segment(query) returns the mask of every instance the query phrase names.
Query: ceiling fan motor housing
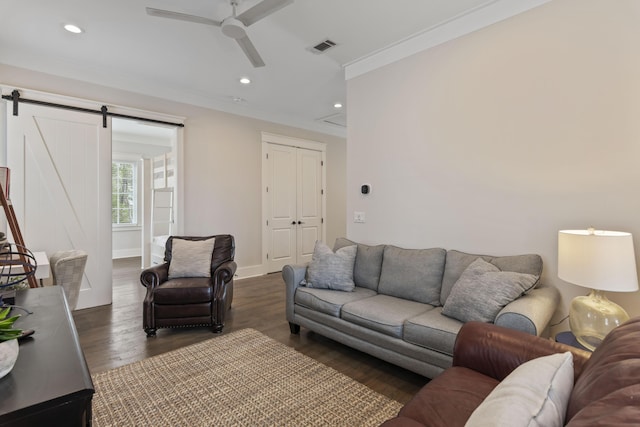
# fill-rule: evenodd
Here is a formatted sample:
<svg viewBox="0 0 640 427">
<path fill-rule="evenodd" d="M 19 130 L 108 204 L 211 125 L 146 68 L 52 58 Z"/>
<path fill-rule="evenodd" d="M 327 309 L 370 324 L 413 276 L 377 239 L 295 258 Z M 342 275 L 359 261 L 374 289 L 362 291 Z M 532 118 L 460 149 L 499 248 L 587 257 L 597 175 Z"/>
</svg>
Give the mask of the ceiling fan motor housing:
<svg viewBox="0 0 640 427">
<path fill-rule="evenodd" d="M 232 17 L 228 17 L 222 22 L 221 27 L 222 33 L 228 37 L 235 39 L 240 39 L 246 36 L 246 28 L 244 24 L 236 18 Z"/>
</svg>

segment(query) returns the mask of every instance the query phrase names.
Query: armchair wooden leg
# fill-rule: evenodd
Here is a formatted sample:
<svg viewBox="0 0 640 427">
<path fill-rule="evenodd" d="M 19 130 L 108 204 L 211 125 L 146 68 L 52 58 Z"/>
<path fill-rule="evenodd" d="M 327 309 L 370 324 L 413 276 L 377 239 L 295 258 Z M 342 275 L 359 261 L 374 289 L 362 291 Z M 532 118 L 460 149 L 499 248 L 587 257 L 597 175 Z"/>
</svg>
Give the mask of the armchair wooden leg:
<svg viewBox="0 0 640 427">
<path fill-rule="evenodd" d="M 156 328 L 147 328 L 143 329 L 145 330 L 147 337 L 155 337 L 156 335 Z"/>
<path fill-rule="evenodd" d="M 221 333 L 224 325 L 220 324 L 216 324 L 218 325 L 213 325 L 212 330 L 215 333 Z"/>
<path fill-rule="evenodd" d="M 291 334 L 299 334 L 300 330 L 300 326 L 291 322 L 289 322 L 290 330 Z"/>
</svg>

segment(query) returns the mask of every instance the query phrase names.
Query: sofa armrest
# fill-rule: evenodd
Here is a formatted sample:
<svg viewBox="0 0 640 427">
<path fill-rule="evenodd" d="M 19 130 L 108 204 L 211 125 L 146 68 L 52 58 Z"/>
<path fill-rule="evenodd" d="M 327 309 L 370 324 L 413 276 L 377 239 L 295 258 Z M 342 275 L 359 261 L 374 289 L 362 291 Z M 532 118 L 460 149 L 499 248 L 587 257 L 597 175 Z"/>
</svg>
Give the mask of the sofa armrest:
<svg viewBox="0 0 640 427">
<path fill-rule="evenodd" d="M 298 265 L 285 265 L 282 270 L 282 276 L 286 286 L 286 317 L 289 322 L 293 322 L 294 312 L 294 298 L 296 290 L 300 285 L 300 282 L 305 279 L 307 264 L 300 264 Z"/>
<path fill-rule="evenodd" d="M 488 323 L 478 322 L 467 322 L 460 330 L 457 336 L 454 348 L 453 366 L 459 366 L 468 368 L 501 381 L 519 365 L 535 358 L 570 351 L 574 357 L 574 378 L 578 377 L 591 354 L 583 350 L 526 333 Z"/>
<path fill-rule="evenodd" d="M 554 286 L 542 286 L 538 287 L 504 307 L 497 315 L 494 322 L 497 325 L 539 336 L 544 332 L 559 303 L 560 296 L 558 291 Z"/>
</svg>

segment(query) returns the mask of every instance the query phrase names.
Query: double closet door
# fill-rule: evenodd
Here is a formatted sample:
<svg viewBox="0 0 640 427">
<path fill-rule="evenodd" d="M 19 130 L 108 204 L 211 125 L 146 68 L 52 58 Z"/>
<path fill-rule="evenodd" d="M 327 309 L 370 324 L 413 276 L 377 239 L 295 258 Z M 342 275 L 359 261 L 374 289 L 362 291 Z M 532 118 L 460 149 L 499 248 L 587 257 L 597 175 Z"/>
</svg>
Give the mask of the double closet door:
<svg viewBox="0 0 640 427">
<path fill-rule="evenodd" d="M 324 151 L 320 150 L 272 143 L 265 143 L 265 164 L 267 185 L 265 189 L 266 203 L 266 263 L 268 272 L 280 271 L 284 265 L 305 263 L 311 260 L 316 240 L 324 240 L 324 191 L 323 187 Z"/>
</svg>

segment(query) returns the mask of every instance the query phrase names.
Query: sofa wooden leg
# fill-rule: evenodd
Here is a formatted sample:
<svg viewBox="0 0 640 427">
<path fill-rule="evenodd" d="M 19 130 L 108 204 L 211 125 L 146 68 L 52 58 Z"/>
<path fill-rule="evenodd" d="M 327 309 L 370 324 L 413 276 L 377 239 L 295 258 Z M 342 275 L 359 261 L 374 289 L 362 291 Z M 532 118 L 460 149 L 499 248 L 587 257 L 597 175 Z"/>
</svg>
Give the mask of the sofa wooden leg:
<svg viewBox="0 0 640 427">
<path fill-rule="evenodd" d="M 221 333 L 224 325 L 220 324 L 215 324 L 217 325 L 213 325 L 212 329 L 214 333 Z"/>
<path fill-rule="evenodd" d="M 147 337 L 155 337 L 156 335 L 156 328 L 147 328 L 143 329 L 145 330 Z"/>
<path fill-rule="evenodd" d="M 291 334 L 299 334 L 300 330 L 300 326 L 291 322 L 289 322 L 290 330 Z"/>
</svg>

